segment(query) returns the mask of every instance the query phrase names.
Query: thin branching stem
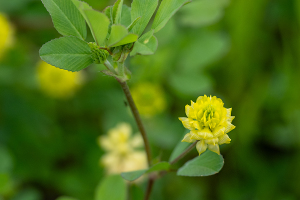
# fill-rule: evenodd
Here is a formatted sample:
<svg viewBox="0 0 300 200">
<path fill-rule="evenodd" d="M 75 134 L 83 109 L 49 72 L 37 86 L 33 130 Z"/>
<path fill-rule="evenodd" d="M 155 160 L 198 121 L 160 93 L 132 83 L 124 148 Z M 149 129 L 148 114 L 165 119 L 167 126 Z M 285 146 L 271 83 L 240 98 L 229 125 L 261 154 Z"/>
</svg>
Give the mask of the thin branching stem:
<svg viewBox="0 0 300 200">
<path fill-rule="evenodd" d="M 177 162 L 187 154 L 190 150 L 194 148 L 194 147 L 198 141 L 196 141 L 192 144 L 183 152 L 177 157 L 172 161 L 170 163 L 171 165 L 176 163 Z"/>
</svg>

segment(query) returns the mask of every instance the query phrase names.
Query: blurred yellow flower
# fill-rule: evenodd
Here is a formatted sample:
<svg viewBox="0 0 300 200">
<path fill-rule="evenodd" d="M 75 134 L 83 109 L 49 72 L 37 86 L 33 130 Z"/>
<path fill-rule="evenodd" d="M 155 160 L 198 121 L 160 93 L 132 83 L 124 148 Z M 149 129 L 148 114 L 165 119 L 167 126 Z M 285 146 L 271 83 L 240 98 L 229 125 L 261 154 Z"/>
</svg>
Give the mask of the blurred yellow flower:
<svg viewBox="0 0 300 200">
<path fill-rule="evenodd" d="M 187 117 L 182 117 L 178 118 L 182 121 L 184 127 L 191 131 L 185 135 L 182 142 L 187 142 L 191 143 L 197 141 L 196 147 L 199 155 L 208 149 L 220 155 L 219 145 L 226 143 L 230 143 L 231 140 L 227 134 L 227 133 L 235 128 L 231 123 L 235 116 L 231 116 L 231 108 L 227 109 L 223 107 L 224 104 L 221 99 L 217 98 L 216 96 L 212 97 L 208 97 L 205 95 L 200 97 L 199 96 L 195 104 L 192 100 L 190 105 L 192 106 L 186 105 L 185 110 Z"/>
<path fill-rule="evenodd" d="M 79 89 L 83 82 L 83 76 L 82 72 L 72 72 L 65 70 L 57 68 L 43 61 L 38 62 L 37 71 L 37 76 L 40 87 L 42 91 L 51 97 L 56 98 L 69 98 L 73 96 L 78 89 Z"/>
<path fill-rule="evenodd" d="M 141 83 L 132 88 L 132 96 L 141 115 L 145 116 L 146 117 L 151 117 L 162 112 L 166 109 L 166 101 L 164 93 L 161 87 L 158 85 L 150 83 Z"/>
<path fill-rule="evenodd" d="M 138 150 L 136 148 L 142 147 L 143 143 L 141 135 L 137 134 L 131 138 L 130 137 L 132 132 L 130 124 L 125 123 L 121 123 L 116 127 L 108 131 L 108 136 L 100 136 L 98 140 L 99 146 L 103 148 L 107 152 L 100 160 L 101 164 L 106 168 L 108 174 L 113 174 L 130 171 L 138 170 L 147 168 L 147 162 L 146 155 L 144 151 Z"/>
<path fill-rule="evenodd" d="M 0 60 L 4 53 L 7 49 L 8 48 L 12 45 L 13 41 L 13 33 L 14 33 L 13 29 L 8 20 L 4 14 L 0 13 Z"/>
</svg>

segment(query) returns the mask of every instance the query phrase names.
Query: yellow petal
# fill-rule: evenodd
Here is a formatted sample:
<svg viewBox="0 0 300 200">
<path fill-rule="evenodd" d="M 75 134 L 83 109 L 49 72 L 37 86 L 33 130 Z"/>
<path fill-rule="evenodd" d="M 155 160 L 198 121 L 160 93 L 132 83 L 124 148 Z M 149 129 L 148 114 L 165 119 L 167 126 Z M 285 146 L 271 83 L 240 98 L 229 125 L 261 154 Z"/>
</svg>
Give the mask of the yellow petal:
<svg viewBox="0 0 300 200">
<path fill-rule="evenodd" d="M 204 140 L 197 142 L 196 146 L 197 152 L 198 150 L 199 155 L 206 151 L 207 147 L 207 145 L 204 141 Z"/>
<path fill-rule="evenodd" d="M 226 112 L 226 116 L 228 119 L 231 115 L 232 108 L 230 108 L 226 109 L 227 114 Z"/>
<path fill-rule="evenodd" d="M 196 119 L 196 116 L 194 110 L 192 106 L 186 105 L 185 107 L 185 111 L 188 118 Z"/>
<path fill-rule="evenodd" d="M 225 130 L 225 127 L 221 126 L 219 126 L 215 128 L 212 133 L 214 136 L 214 137 L 218 137 L 224 134 Z"/>
<path fill-rule="evenodd" d="M 179 119 L 182 123 L 184 127 L 190 130 L 194 130 L 195 128 L 194 129 L 194 124 L 193 121 L 195 121 L 189 118 L 184 117 L 180 117 Z"/>
<path fill-rule="evenodd" d="M 227 134 L 225 134 L 219 137 L 219 143 L 218 144 L 220 145 L 226 143 L 228 144 L 228 142 L 229 144 L 231 140 Z"/>
<path fill-rule="evenodd" d="M 196 130 L 190 132 L 191 134 L 191 138 L 196 140 L 207 139 L 213 138 L 213 135 L 209 129 L 210 128 L 204 128 L 204 129 L 196 131 Z"/>
<path fill-rule="evenodd" d="M 217 144 L 218 144 L 219 140 L 218 138 L 210 138 L 212 139 L 207 139 L 206 138 L 205 143 L 214 145 Z"/>
<path fill-rule="evenodd" d="M 189 133 L 187 133 L 184 137 L 181 142 L 186 142 L 191 143 L 197 141 L 195 139 L 191 139 L 191 134 Z"/>
<path fill-rule="evenodd" d="M 235 126 L 228 122 L 227 123 L 225 129 L 225 133 L 227 133 L 234 129 L 235 127 Z"/>
<path fill-rule="evenodd" d="M 229 116 L 231 117 L 227 118 L 227 121 L 231 123 L 232 121 L 235 117 L 236 116 Z"/>
<path fill-rule="evenodd" d="M 114 144 L 110 139 L 109 137 L 105 136 L 100 136 L 98 139 L 98 143 L 100 147 L 107 151 L 111 151 L 114 150 Z"/>
<path fill-rule="evenodd" d="M 208 144 L 208 148 L 209 150 L 214 152 L 218 154 L 220 154 L 219 145 L 217 144 L 214 145 Z"/>
</svg>

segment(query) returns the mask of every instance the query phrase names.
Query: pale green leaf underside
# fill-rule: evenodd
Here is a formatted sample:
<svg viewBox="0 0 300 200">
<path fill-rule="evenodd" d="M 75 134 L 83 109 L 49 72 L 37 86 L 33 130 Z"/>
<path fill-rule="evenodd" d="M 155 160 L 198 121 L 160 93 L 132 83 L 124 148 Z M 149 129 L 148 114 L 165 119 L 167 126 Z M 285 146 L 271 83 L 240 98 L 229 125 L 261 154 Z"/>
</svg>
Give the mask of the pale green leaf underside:
<svg viewBox="0 0 300 200">
<path fill-rule="evenodd" d="M 203 26 L 212 24 L 216 22 L 223 16 L 223 12 L 224 8 L 227 4 L 227 0 L 202 0 L 200 1 L 195 1 L 185 6 L 181 9 L 181 16 L 180 20 L 183 24 L 187 25 L 196 26 Z"/>
<path fill-rule="evenodd" d="M 136 34 L 128 33 L 128 32 L 127 28 L 122 25 L 112 25 L 111 28 L 111 33 L 107 43 L 107 46 L 112 47 L 118 46 L 134 42 L 136 41 L 138 37 Z"/>
<path fill-rule="evenodd" d="M 80 38 L 84 40 L 86 37 L 87 32 L 86 31 L 86 25 L 84 19 L 76 7 L 71 0 L 42 0 L 46 8 L 50 14 L 52 18 L 54 26 L 60 34 L 64 35 L 65 36 L 75 36 Z"/>
<path fill-rule="evenodd" d="M 179 156 L 190 144 L 191 146 L 191 144 L 186 142 L 182 142 L 180 141 L 175 148 L 172 153 L 169 159 L 169 162 L 173 161 L 173 160 Z"/>
<path fill-rule="evenodd" d="M 123 4 L 123 0 L 117 0 L 114 5 L 113 8 L 112 12 L 113 11 L 112 15 L 113 13 L 113 24 L 120 24 L 121 22 L 122 8 Z"/>
<path fill-rule="evenodd" d="M 91 30 L 93 36 L 96 42 L 100 47 L 104 42 L 108 33 L 108 30 L 110 22 L 106 15 L 100 12 L 90 9 L 85 9 L 84 12 L 87 19 L 88 24 Z"/>
<path fill-rule="evenodd" d="M 141 18 L 135 26 L 133 27 L 132 32 L 133 33 L 137 33 L 135 34 L 141 35 L 149 22 L 152 16 L 156 9 L 158 4 L 158 0 L 133 0 L 132 4 L 131 5 L 131 21 L 134 21 L 136 18 L 141 17 Z"/>
<path fill-rule="evenodd" d="M 191 1 L 192 0 L 163 0 L 161 3 L 159 8 L 154 19 L 154 21 L 151 28 L 155 30 L 155 33 L 162 29 L 173 15 L 178 11 L 180 7 L 181 7 L 185 4 Z"/>
<path fill-rule="evenodd" d="M 93 63 L 91 56 L 91 52 L 90 48 L 87 43 L 83 41 L 76 37 L 68 36 L 69 37 L 64 37 L 52 40 L 42 46 L 40 50 L 40 55 L 43 60 L 48 63 L 56 67 L 70 71 L 77 71 L 81 70 L 85 68 L 89 65 Z"/>
<path fill-rule="evenodd" d="M 148 173 L 154 172 L 157 171 L 169 170 L 170 166 L 171 165 L 167 162 L 161 162 L 152 166 L 151 168 L 142 170 L 133 171 L 129 172 L 125 172 L 121 173 L 121 176 L 125 179 L 129 181 L 133 181 L 142 176 L 143 174 Z"/>
<path fill-rule="evenodd" d="M 137 41 L 138 37 L 138 35 L 131 33 L 130 33 L 122 39 L 120 41 L 110 47 L 122 46 L 120 45 L 122 45 L 130 43 Z"/>
<path fill-rule="evenodd" d="M 100 183 L 97 187 L 96 189 L 96 193 L 95 200 L 125 200 L 126 198 L 126 184 L 125 182 L 120 175 L 109 175 L 111 176 L 106 176 Z"/>
<path fill-rule="evenodd" d="M 151 30 L 143 35 L 136 41 L 132 51 L 131 51 L 130 55 L 133 56 L 137 54 L 144 55 L 149 55 L 154 54 L 155 50 L 156 51 L 158 44 L 158 42 L 155 36 L 153 36 L 153 30 Z"/>
<path fill-rule="evenodd" d="M 109 19 L 106 15 L 102 13 L 92 9 L 87 3 L 77 0 L 72 0 L 84 18 L 88 25 L 90 29 L 94 39 L 99 46 L 101 46 L 104 42 L 108 33 L 108 28 L 110 23 Z"/>
<path fill-rule="evenodd" d="M 182 167 L 177 171 L 177 175 L 182 176 L 207 176 L 215 174 L 219 172 L 222 168 L 224 164 L 224 161 L 222 156 L 215 153 L 211 151 L 207 150 L 206 152 L 195 158 L 185 163 L 183 167 Z"/>
</svg>

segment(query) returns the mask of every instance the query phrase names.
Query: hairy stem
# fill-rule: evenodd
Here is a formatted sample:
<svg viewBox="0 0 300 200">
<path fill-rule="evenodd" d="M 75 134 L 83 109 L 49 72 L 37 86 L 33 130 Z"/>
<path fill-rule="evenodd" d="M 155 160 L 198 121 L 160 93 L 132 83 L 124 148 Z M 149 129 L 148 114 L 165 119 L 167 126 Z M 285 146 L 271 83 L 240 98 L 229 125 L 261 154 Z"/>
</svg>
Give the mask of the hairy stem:
<svg viewBox="0 0 300 200">
<path fill-rule="evenodd" d="M 170 163 L 171 165 L 176 163 L 177 162 L 187 154 L 190 150 L 194 148 L 194 147 L 198 141 L 196 141 L 192 144 L 183 152 L 177 157 L 172 161 Z"/>
<path fill-rule="evenodd" d="M 151 162 L 151 152 L 149 143 L 147 135 L 140 116 L 133 99 L 126 81 L 124 81 L 124 82 L 116 78 L 120 84 L 127 99 L 129 105 L 133 114 L 138 127 L 143 139 L 147 156 L 148 165 L 150 168 Z"/>
</svg>

